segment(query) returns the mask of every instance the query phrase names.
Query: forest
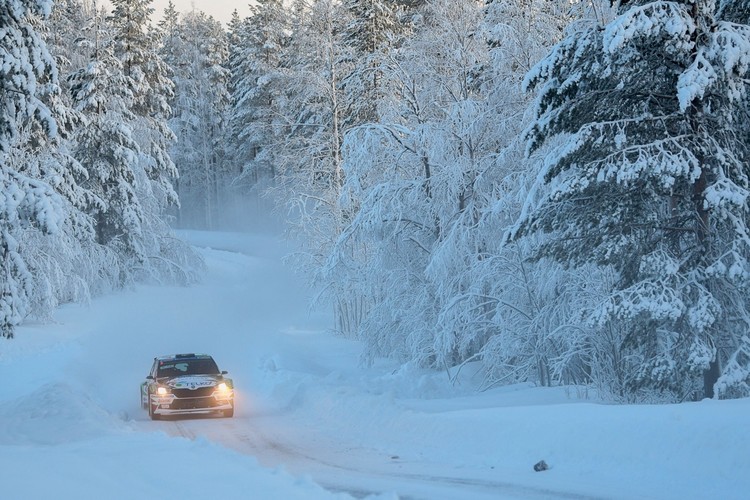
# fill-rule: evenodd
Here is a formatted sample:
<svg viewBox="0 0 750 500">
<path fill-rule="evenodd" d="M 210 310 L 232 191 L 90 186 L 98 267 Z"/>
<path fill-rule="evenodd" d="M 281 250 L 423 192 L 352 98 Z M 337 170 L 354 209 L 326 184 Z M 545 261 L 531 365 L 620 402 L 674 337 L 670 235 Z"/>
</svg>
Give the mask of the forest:
<svg viewBox="0 0 750 500">
<path fill-rule="evenodd" d="M 467 364 L 479 368 L 485 389 L 520 382 L 593 386 L 604 399 L 617 403 L 674 402 L 750 395 L 750 0 L 256 0 L 247 19 L 235 14 L 227 27 L 202 12 L 179 13 L 172 3 L 158 20 L 149 0 L 112 0 L 107 8 L 90 0 L 0 0 L 0 336 L 11 339 L 17 326 L 28 319 L 50 320 L 56 307 L 145 283 L 191 284 L 200 280 L 204 264 L 196 252 L 174 235 L 174 228 L 235 229 L 273 211 L 299 249 L 286 261 L 311 280 L 319 294 L 315 300 L 335 311 L 334 333 L 363 342 L 365 365 L 382 356 L 445 372 L 449 384 Z"/>
</svg>

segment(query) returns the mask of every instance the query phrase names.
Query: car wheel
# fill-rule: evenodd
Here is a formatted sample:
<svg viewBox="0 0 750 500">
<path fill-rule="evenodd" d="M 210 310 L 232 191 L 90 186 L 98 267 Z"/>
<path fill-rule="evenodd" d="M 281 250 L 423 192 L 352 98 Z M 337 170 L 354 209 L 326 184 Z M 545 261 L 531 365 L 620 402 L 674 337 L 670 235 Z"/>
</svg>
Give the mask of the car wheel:
<svg viewBox="0 0 750 500">
<path fill-rule="evenodd" d="M 234 414 L 234 404 L 233 407 L 231 409 L 222 411 L 222 416 L 225 418 L 232 418 Z"/>
</svg>

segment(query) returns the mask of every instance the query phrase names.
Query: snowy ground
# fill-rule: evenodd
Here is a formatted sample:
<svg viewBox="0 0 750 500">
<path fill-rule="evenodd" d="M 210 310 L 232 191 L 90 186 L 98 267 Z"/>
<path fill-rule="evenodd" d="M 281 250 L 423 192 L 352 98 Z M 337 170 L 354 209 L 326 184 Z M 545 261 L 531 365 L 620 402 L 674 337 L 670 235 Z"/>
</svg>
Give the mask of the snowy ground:
<svg viewBox="0 0 750 500">
<path fill-rule="evenodd" d="M 596 403 L 584 389 L 551 389 L 516 386 L 477 393 L 470 367 L 454 387 L 446 383 L 446 376 L 382 361 L 369 369 L 358 366 L 359 344 L 327 335 L 328 313 L 308 310 L 307 290 L 278 262 L 284 248 L 269 236 L 210 233 L 186 233 L 205 255 L 209 269 L 204 284 L 190 288 L 143 287 L 94 301 L 91 305 L 61 307 L 55 325 L 27 324 L 0 347 L 0 497 L 9 499 L 134 498 L 166 495 L 181 499 L 336 498 L 361 497 L 446 499 L 525 498 L 650 498 L 659 499 L 748 498 L 750 487 L 750 400 L 710 401 L 669 406 L 615 406 Z M 176 352 L 209 352 L 232 375 L 239 390 L 235 419 L 203 418 L 151 422 L 139 407 L 138 390 L 154 356 Z M 546 472 L 533 472 L 532 465 L 543 458 L 552 467 Z"/>
</svg>

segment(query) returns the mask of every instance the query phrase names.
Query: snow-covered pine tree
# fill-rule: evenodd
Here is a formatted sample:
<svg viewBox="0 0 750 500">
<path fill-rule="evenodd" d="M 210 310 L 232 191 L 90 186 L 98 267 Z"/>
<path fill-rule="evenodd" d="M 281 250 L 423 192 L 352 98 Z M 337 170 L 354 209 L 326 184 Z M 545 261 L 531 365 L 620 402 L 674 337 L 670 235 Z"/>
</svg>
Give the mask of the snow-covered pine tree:
<svg viewBox="0 0 750 500">
<path fill-rule="evenodd" d="M 349 21 L 344 29 L 343 41 L 351 50 L 346 52 L 353 58 L 349 63 L 351 70 L 348 74 L 342 75 L 342 87 L 347 97 L 345 128 L 378 121 L 377 105 L 387 93 L 383 80 L 383 62 L 388 53 L 397 46 L 397 38 L 403 27 L 399 19 L 400 11 L 398 4 L 395 0 L 344 0 L 342 4 L 349 14 Z"/>
<path fill-rule="evenodd" d="M 282 0 L 259 0 L 256 5 L 250 5 L 251 16 L 242 22 L 239 32 L 232 34 L 239 40 L 232 50 L 231 58 L 233 102 L 230 114 L 230 136 L 235 140 L 234 161 L 241 171 L 237 183 L 246 187 L 257 196 L 271 185 L 276 174 L 276 162 L 273 155 L 278 151 L 277 122 L 277 99 L 284 89 L 279 86 L 277 77 L 281 69 L 282 53 L 288 37 L 288 18 Z"/>
<path fill-rule="evenodd" d="M 142 214 L 140 239 L 141 250 L 138 265 L 130 265 L 128 269 L 134 279 L 186 283 L 197 279 L 195 272 L 203 266 L 199 256 L 187 245 L 174 237 L 166 221 L 166 209 L 179 202 L 171 181 L 179 175 L 168 151 L 175 138 L 167 123 L 171 113 L 169 102 L 173 95 L 173 84 L 169 77 L 170 70 L 158 52 L 158 31 L 150 25 L 151 0 L 112 0 L 114 8 L 108 20 L 111 24 L 114 43 L 114 55 L 121 61 L 123 74 L 130 96 L 126 102 L 128 115 L 124 125 L 132 130 L 131 138 L 138 147 L 132 172 L 134 176 L 133 185 Z"/>
<path fill-rule="evenodd" d="M 164 45 L 173 45 L 168 42 L 170 37 L 179 35 L 178 25 L 180 20 L 180 15 L 172 1 L 170 0 L 165 8 L 162 19 L 158 23 L 158 27 L 162 45 L 160 52 L 162 54 L 170 54 L 173 56 L 177 55 L 171 51 Z M 170 62 L 165 60 L 168 64 Z"/>
<path fill-rule="evenodd" d="M 55 58 L 57 70 L 60 75 L 66 75 L 70 73 L 72 68 L 79 68 L 85 60 L 81 59 L 80 51 L 76 49 L 75 41 L 87 22 L 86 9 L 80 0 L 57 0 L 46 24 L 47 28 L 45 38 L 50 51 Z M 67 84 L 63 78 L 60 83 L 63 87 Z"/>
<path fill-rule="evenodd" d="M 57 77 L 52 58 L 33 24 L 36 16 L 47 17 L 50 13 L 53 2 L 41 0 L 0 0 L 0 45 L 3 49 L 0 53 L 0 336 L 12 338 L 15 326 L 23 320 L 28 311 L 28 298 L 32 288 L 32 278 L 19 245 L 19 238 L 22 231 L 30 227 L 46 233 L 56 233 L 64 216 L 61 200 L 45 182 L 24 175 L 10 165 L 8 156 L 18 144 L 20 130 L 30 121 L 36 120 L 48 135 L 56 134 L 56 124 L 48 109 L 40 99 L 38 85 L 41 79 L 48 78 L 54 83 Z"/>
<path fill-rule="evenodd" d="M 116 285 L 120 285 L 131 278 L 124 269 L 132 262 L 142 262 L 145 258 L 142 227 L 144 218 L 143 208 L 135 191 L 136 173 L 140 148 L 133 136 L 132 122 L 136 119 L 130 109 L 133 97 L 130 83 L 123 70 L 123 63 L 114 55 L 114 41 L 109 37 L 106 22 L 97 14 L 91 24 L 90 40 L 81 39 L 81 43 L 93 43 L 89 65 L 69 75 L 68 79 L 76 109 L 85 115 L 85 125 L 79 128 L 75 139 L 76 147 L 74 155 L 87 171 L 88 179 L 84 185 L 97 197 L 88 210 L 95 219 L 96 239 L 98 244 L 112 248 L 121 260 Z"/>
<path fill-rule="evenodd" d="M 180 23 L 180 14 L 176 9 L 172 1 L 170 0 L 167 6 L 164 10 L 164 14 L 158 25 L 158 36 L 160 40 L 159 54 L 171 70 L 170 74 L 174 84 L 174 73 L 177 68 L 175 62 L 179 60 L 184 50 L 183 44 L 184 44 Z"/>
<path fill-rule="evenodd" d="M 244 23 L 236 9 L 232 12 L 232 16 L 227 26 L 228 65 L 231 69 L 230 74 L 229 87 L 230 95 L 234 96 L 236 87 L 239 82 L 240 73 L 237 71 L 237 67 L 242 63 L 241 57 L 242 47 L 242 35 Z"/>
<path fill-rule="evenodd" d="M 173 81 L 175 85 L 175 96 L 171 104 L 173 115 L 169 123 L 177 138 L 171 152 L 180 173 L 178 193 L 182 202 L 179 213 L 180 224 L 184 226 L 211 228 L 216 227 L 230 193 L 229 185 L 234 176 L 225 157 L 225 122 L 229 101 L 227 86 L 229 73 L 225 67 L 227 56 L 227 42 L 221 24 L 201 12 L 186 14 L 165 36 L 162 50 L 165 60 L 173 69 Z"/>
<path fill-rule="evenodd" d="M 719 10 L 716 16 L 723 21 L 746 25 L 750 23 L 750 0 L 719 0 Z"/>
<path fill-rule="evenodd" d="M 750 182 L 745 168 L 747 143 L 735 131 L 746 98 L 745 83 L 750 50 L 748 26 L 724 22 L 716 14 L 715 0 L 686 0 L 682 1 L 632 1 L 620 7 L 620 15 L 603 28 L 591 27 L 568 35 L 527 75 L 526 86 L 540 89 L 536 123 L 528 130 L 529 151 L 533 152 L 556 137 L 562 142 L 547 159 L 536 188 L 543 195 L 540 203 L 530 203 L 510 239 L 538 233 L 550 233 L 537 249 L 537 257 L 549 256 L 573 267 L 593 263 L 615 269 L 620 281 L 594 317 L 599 328 L 622 323 L 625 329 L 623 348 L 630 352 L 631 391 L 653 387 L 678 399 L 713 393 L 711 379 L 701 392 L 702 375 L 718 357 L 725 358 L 724 346 L 737 345 L 741 333 L 747 330 L 747 301 L 742 291 L 747 286 L 749 249 L 747 201 Z"/>
<path fill-rule="evenodd" d="M 65 217 L 55 237 L 47 237 L 36 231 L 25 231 L 19 241 L 25 258 L 34 277 L 34 284 L 29 313 L 39 318 L 50 318 L 58 303 L 88 299 L 90 289 L 95 286 L 93 277 L 100 275 L 94 240 L 93 220 L 86 211 L 94 202 L 94 195 L 81 185 L 87 178 L 87 172 L 72 155 L 70 142 L 76 128 L 83 124 L 79 113 L 73 110 L 69 93 L 64 91 L 67 87 L 67 82 L 45 77 L 38 81 L 39 96 L 46 105 L 57 124 L 58 134 L 51 138 L 33 121 L 27 122 L 21 129 L 21 140 L 8 157 L 13 169 L 28 177 L 46 182 L 59 194 L 64 206 Z M 57 62 L 58 69 L 70 67 L 71 61 L 80 60 L 80 51 L 76 49 L 74 40 L 79 37 L 85 11 L 78 1 L 69 0 L 55 8 L 45 24 L 40 25 L 40 32 L 46 40 L 50 53 Z"/>
<path fill-rule="evenodd" d="M 150 26 L 150 17 L 154 10 L 151 6 L 152 0 L 112 0 L 114 9 L 108 19 L 112 24 L 115 43 L 114 53 L 121 60 L 124 74 L 127 80 L 133 98 L 130 109 L 136 118 L 133 127 L 136 140 L 140 146 L 139 164 L 151 182 L 150 186 L 141 183 L 139 195 L 143 204 L 157 217 L 171 204 L 176 204 L 178 200 L 171 181 L 177 177 L 177 172 L 168 151 L 175 138 L 167 124 L 171 111 L 168 102 L 173 95 L 173 84 L 169 78 L 169 68 L 158 53 L 158 32 Z"/>
</svg>

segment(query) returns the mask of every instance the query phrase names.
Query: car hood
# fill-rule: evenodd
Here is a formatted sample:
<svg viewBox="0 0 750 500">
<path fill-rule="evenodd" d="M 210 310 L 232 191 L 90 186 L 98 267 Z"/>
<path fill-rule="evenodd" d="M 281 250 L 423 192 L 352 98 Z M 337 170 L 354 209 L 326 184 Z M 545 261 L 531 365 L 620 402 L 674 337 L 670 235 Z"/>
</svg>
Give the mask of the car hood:
<svg viewBox="0 0 750 500">
<path fill-rule="evenodd" d="M 182 376 L 169 379 L 166 379 L 163 383 L 169 387 L 175 389 L 196 389 L 206 387 L 212 387 L 223 381 L 223 377 L 219 375 L 191 375 L 189 376 Z"/>
</svg>

